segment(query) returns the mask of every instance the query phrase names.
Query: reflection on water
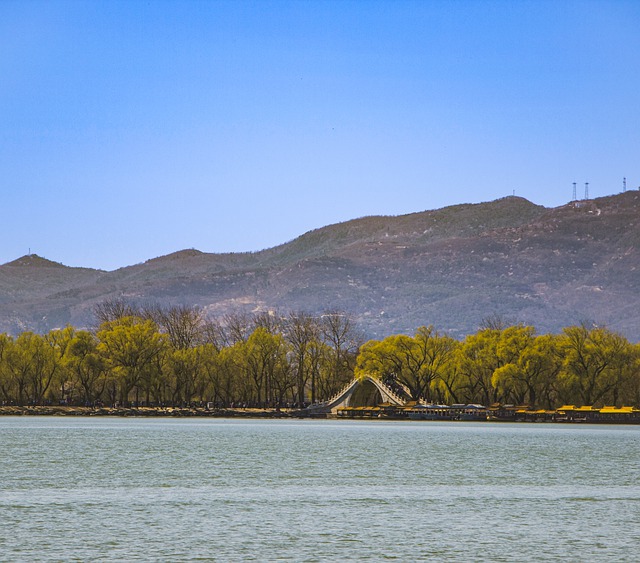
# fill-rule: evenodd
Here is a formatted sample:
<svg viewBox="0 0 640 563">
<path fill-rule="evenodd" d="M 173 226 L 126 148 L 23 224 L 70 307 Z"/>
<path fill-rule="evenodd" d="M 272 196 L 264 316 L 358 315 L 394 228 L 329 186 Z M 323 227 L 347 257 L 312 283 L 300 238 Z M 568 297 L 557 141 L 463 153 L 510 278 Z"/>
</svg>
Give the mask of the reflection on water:
<svg viewBox="0 0 640 563">
<path fill-rule="evenodd" d="M 317 421 L 238 421 L 222 420 L 3 418 L 0 423 L 0 560 L 203 561 L 256 560 L 306 561 L 395 559 L 401 561 L 635 560 L 640 542 L 640 427 L 574 426 L 522 424 Z"/>
</svg>

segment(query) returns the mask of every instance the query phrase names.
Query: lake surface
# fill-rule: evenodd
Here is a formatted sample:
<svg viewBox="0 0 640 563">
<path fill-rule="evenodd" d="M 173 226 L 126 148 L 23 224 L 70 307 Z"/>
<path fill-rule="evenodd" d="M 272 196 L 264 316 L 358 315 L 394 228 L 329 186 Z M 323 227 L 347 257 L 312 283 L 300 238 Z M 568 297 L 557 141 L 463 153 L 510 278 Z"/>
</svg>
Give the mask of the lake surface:
<svg viewBox="0 0 640 563">
<path fill-rule="evenodd" d="M 0 561 L 384 561 L 636 561 L 640 552 L 640 427 L 624 426 L 475 423 L 180 419 L 50 418 L 0 417 Z"/>
</svg>

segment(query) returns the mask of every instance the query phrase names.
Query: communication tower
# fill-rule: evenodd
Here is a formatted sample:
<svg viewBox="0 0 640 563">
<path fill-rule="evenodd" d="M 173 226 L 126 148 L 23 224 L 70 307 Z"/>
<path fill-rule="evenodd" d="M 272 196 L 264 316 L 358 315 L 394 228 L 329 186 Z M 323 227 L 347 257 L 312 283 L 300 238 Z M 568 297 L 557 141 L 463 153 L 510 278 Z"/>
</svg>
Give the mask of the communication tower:
<svg viewBox="0 0 640 563">
<path fill-rule="evenodd" d="M 589 182 L 585 182 L 585 195 L 584 199 L 587 200 L 589 199 Z"/>
<path fill-rule="evenodd" d="M 577 199 L 577 183 L 575 182 L 573 182 L 573 196 L 572 201 L 576 201 Z"/>
<path fill-rule="evenodd" d="M 623 193 L 627 192 L 626 191 L 626 177 L 624 177 L 623 180 Z"/>
</svg>

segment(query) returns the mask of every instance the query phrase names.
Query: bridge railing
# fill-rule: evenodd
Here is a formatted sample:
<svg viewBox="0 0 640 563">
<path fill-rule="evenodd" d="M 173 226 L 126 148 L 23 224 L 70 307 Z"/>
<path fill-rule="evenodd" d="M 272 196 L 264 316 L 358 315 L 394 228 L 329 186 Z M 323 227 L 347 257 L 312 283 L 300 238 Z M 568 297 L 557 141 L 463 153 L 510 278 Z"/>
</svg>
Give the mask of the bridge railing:
<svg viewBox="0 0 640 563">
<path fill-rule="evenodd" d="M 391 397 L 396 402 L 400 405 L 405 403 L 407 399 L 406 398 L 402 398 L 398 395 L 388 386 L 380 380 L 376 379 L 377 384 L 383 389 L 385 393 Z"/>
<path fill-rule="evenodd" d="M 314 411 L 320 409 L 328 409 L 342 401 L 344 397 L 352 388 L 361 383 L 361 379 L 355 378 L 347 383 L 342 389 L 327 400 L 315 403 L 306 408 L 307 411 Z M 371 380 L 375 386 L 377 386 L 380 392 L 385 395 L 394 402 L 399 405 L 403 405 L 407 399 L 400 396 L 393 390 L 379 379 L 371 376 L 367 376 L 364 378 Z"/>
<path fill-rule="evenodd" d="M 343 387 L 342 389 L 327 400 L 312 405 L 312 407 L 325 407 L 331 405 L 337 401 L 350 390 L 350 388 L 357 384 L 358 380 L 354 378 Z"/>
</svg>

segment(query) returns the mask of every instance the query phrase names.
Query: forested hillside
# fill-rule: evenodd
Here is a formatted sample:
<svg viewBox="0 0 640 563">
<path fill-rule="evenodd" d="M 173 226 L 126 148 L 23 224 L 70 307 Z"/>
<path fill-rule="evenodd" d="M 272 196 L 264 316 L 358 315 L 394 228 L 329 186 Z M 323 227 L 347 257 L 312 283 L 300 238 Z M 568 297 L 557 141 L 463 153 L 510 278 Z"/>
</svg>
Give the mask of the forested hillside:
<svg viewBox="0 0 640 563">
<path fill-rule="evenodd" d="M 395 217 L 367 217 L 314 230 L 278 247 L 251 253 L 209 254 L 194 250 L 185 250 L 110 272 L 67 267 L 33 255 L 0 266 L 0 330 L 15 335 L 26 329 L 41 333 L 70 324 L 79 328 L 92 328 L 94 307 L 107 300 L 122 299 L 139 305 L 198 306 L 210 320 L 232 313 L 302 311 L 315 317 L 330 309 L 348 312 L 365 336 L 381 338 L 396 333 L 413 333 L 415 327 L 432 324 L 456 339 L 475 332 L 485 317 L 498 314 L 514 323 L 536 326 L 539 332 L 559 332 L 565 327 L 583 322 L 604 325 L 634 341 L 640 340 L 640 191 L 629 192 L 548 209 L 514 196 L 487 203 L 461 205 Z"/>
</svg>

